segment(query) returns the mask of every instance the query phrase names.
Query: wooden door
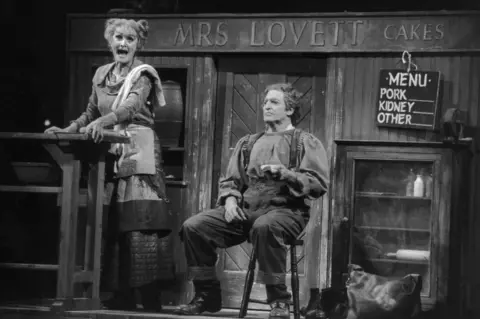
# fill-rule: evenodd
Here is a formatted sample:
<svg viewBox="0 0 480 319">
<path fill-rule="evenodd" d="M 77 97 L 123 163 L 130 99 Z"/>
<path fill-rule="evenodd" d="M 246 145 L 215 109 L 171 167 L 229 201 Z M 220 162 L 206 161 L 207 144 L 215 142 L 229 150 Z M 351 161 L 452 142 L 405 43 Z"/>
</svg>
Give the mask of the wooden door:
<svg viewBox="0 0 480 319">
<path fill-rule="evenodd" d="M 246 135 L 264 130 L 262 110 L 263 92 L 268 85 L 280 82 L 291 82 L 303 95 L 303 100 L 301 120 L 297 126 L 316 135 L 323 140 L 324 134 L 324 110 L 325 60 L 321 59 L 289 58 L 250 58 L 224 58 L 219 61 L 219 72 L 217 108 L 216 144 L 217 148 L 214 172 L 214 186 L 220 176 L 224 173 L 233 149 L 240 138 Z M 241 301 L 246 271 L 251 251 L 251 244 L 245 243 L 219 252 L 219 261 L 217 267 L 224 294 L 223 307 L 239 308 Z M 298 247 L 300 286 L 300 298 L 302 304 L 307 302 L 306 266 L 309 262 L 308 257 L 304 257 L 304 247 Z M 254 284 L 251 298 L 266 299 L 264 285 Z M 307 235 L 319 238 L 319 231 L 314 231 L 315 227 L 308 227 L 313 231 Z M 264 306 L 251 304 L 250 308 L 264 308 Z M 216 188 L 212 193 L 215 200 L 217 193 Z M 319 268 L 312 263 L 312 271 Z M 311 212 L 313 218 L 319 212 Z M 287 270 L 291 269 L 287 260 Z"/>
</svg>

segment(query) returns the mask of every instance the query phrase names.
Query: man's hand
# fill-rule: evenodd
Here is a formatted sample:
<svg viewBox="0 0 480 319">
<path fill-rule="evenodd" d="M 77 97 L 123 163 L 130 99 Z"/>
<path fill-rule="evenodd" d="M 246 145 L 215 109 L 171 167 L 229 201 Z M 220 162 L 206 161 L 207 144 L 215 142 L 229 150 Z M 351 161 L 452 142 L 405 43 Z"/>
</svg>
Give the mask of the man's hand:
<svg viewBox="0 0 480 319">
<path fill-rule="evenodd" d="M 267 176 L 271 176 L 274 180 L 283 180 L 288 179 L 294 177 L 295 174 L 284 166 L 285 165 L 279 164 L 267 164 L 265 165 L 261 165 L 261 169 Z"/>
<path fill-rule="evenodd" d="M 231 196 L 226 199 L 225 206 L 225 214 L 224 216 L 227 223 L 231 223 L 233 221 L 237 220 L 242 221 L 247 220 L 247 219 L 244 213 L 238 205 L 237 202 L 236 198 L 232 196 Z"/>
</svg>

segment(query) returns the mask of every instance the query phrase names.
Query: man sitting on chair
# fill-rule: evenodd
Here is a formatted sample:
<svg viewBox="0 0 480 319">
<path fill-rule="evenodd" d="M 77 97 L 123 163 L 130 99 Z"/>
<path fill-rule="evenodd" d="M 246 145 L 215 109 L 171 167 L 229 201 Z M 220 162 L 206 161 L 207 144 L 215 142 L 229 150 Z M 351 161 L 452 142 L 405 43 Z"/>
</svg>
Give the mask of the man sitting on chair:
<svg viewBox="0 0 480 319">
<path fill-rule="evenodd" d="M 196 295 L 189 304 L 179 306 L 176 310 L 176 314 L 189 315 L 197 315 L 205 311 L 218 312 L 222 308 L 220 283 L 215 274 L 215 266 L 217 259 L 216 248 L 227 248 L 240 244 L 249 238 L 258 257 L 259 270 L 257 274 L 257 281 L 266 285 L 267 300 L 272 309 L 269 318 L 289 318 L 290 312 L 288 305 L 291 296 L 285 284 L 287 250 L 285 242 L 297 238 L 305 227 L 309 219 L 310 200 L 319 198 L 327 191 L 329 178 L 326 152 L 321 142 L 312 134 L 293 128 L 300 115 L 299 99 L 302 95 L 289 84 L 276 84 L 267 87 L 263 107 L 263 114 L 267 129 L 263 132 L 246 136 L 239 140 L 230 159 L 225 176 L 220 179 L 217 208 L 201 212 L 185 221 L 180 231 L 180 235 L 184 244 L 189 273 L 189 278 L 193 280 Z"/>
</svg>

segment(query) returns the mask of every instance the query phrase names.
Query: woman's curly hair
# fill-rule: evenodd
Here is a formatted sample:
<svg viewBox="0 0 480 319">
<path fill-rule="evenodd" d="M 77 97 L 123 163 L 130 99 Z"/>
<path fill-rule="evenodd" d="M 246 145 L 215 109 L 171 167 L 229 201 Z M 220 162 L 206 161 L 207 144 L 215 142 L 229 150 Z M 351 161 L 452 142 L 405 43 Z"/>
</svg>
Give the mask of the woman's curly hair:
<svg viewBox="0 0 480 319">
<path fill-rule="evenodd" d="M 273 84 L 266 87 L 264 93 L 265 97 L 268 93 L 268 92 L 274 90 L 282 92 L 284 95 L 284 101 L 287 110 L 293 109 L 293 113 L 290 117 L 293 126 L 295 126 L 300 118 L 301 114 L 300 112 L 301 106 L 301 99 L 303 94 L 297 90 L 289 83 L 276 83 L 278 84 Z"/>
<path fill-rule="evenodd" d="M 141 50 L 144 46 L 148 37 L 148 32 L 149 28 L 147 20 L 140 20 L 136 21 L 131 19 L 130 20 L 117 18 L 113 18 L 106 21 L 105 26 L 104 37 L 108 44 L 110 45 L 113 35 L 117 27 L 123 26 L 127 26 L 133 29 L 136 33 L 138 37 L 138 42 L 137 49 Z"/>
</svg>

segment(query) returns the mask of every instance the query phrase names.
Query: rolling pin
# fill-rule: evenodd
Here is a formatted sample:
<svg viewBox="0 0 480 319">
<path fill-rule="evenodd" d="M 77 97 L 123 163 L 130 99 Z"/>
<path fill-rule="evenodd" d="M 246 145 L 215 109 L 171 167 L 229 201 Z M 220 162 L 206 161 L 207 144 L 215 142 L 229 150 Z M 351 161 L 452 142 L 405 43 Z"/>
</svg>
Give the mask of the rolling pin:
<svg viewBox="0 0 480 319">
<path fill-rule="evenodd" d="M 390 258 L 395 258 L 398 260 L 419 261 L 429 261 L 430 259 L 430 251 L 420 250 L 413 250 L 401 249 L 394 253 L 387 253 L 386 256 Z"/>
</svg>

